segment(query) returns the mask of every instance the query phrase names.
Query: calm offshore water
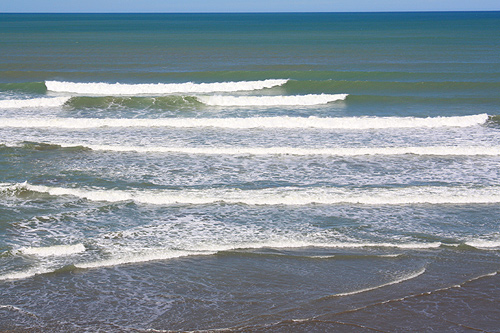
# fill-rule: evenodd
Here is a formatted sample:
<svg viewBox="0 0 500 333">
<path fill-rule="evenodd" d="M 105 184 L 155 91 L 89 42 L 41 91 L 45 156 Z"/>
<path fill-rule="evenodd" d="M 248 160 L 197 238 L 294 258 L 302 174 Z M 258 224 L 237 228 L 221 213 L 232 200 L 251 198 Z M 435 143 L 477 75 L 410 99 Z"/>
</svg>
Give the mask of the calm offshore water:
<svg viewBox="0 0 500 333">
<path fill-rule="evenodd" d="M 464 331 L 473 330 L 498 331 L 500 314 L 500 217 L 500 12 L 483 13 L 307 14 L 204 14 L 0 15 L 0 330 L 87 331 L 227 330 L 232 331 L 400 331 L 411 330 Z"/>
</svg>

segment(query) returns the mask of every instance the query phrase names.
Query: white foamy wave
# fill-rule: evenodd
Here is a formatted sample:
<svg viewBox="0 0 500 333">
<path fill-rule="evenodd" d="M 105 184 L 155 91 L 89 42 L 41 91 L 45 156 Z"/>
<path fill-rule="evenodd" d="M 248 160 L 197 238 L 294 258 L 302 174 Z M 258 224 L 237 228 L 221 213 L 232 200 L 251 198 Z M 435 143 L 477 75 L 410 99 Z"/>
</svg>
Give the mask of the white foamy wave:
<svg viewBox="0 0 500 333">
<path fill-rule="evenodd" d="M 431 204 L 483 204 L 500 203 L 500 187 L 496 186 L 472 188 L 463 186 L 455 187 L 436 187 L 430 186 L 395 188 L 333 188 L 329 187 L 315 188 L 297 188 L 291 187 L 254 190 L 226 189 L 184 190 L 116 190 L 64 188 L 25 184 L 18 185 L 28 190 L 45 193 L 55 196 L 61 196 L 68 195 L 93 201 L 106 201 L 110 202 L 131 201 L 144 204 L 163 205 L 186 204 L 202 205 L 223 202 L 230 204 L 265 205 L 274 205 L 347 204 L 386 205 Z"/>
<path fill-rule="evenodd" d="M 46 256 L 65 256 L 83 252 L 85 251 L 85 246 L 82 244 L 76 244 L 72 245 L 57 245 L 45 247 L 28 247 L 20 248 L 18 251 L 23 254 L 27 255 Z"/>
<path fill-rule="evenodd" d="M 18 183 L 14 184 L 10 183 L 0 183 L 0 193 L 4 192 L 5 193 L 10 193 L 22 190 L 25 190 L 27 185 L 27 182 L 23 182 L 25 183 Z"/>
<path fill-rule="evenodd" d="M 71 97 L 56 97 L 54 98 L 46 98 L 24 99 L 0 100 L 0 109 L 21 108 L 25 108 L 48 107 L 56 107 L 64 105 Z"/>
<path fill-rule="evenodd" d="M 66 92 L 79 94 L 102 95 L 148 95 L 180 93 L 197 93 L 226 92 L 247 91 L 264 89 L 285 84 L 289 80 L 285 79 L 267 79 L 269 80 L 208 83 L 195 83 L 191 82 L 181 83 L 173 83 L 141 84 L 101 83 L 81 83 L 58 81 L 46 81 L 45 84 L 48 90 L 58 92 Z"/>
<path fill-rule="evenodd" d="M 326 118 L 316 117 L 262 117 L 240 118 L 172 118 L 150 119 L 113 119 L 107 118 L 103 119 L 93 118 L 0 118 L 0 127 L 41 128 L 45 127 L 56 128 L 74 128 L 127 127 L 162 127 L 191 128 L 208 127 L 238 129 L 263 128 L 281 128 L 296 129 L 307 128 L 330 129 L 351 129 L 355 130 L 366 129 L 409 128 L 458 127 L 464 127 L 484 124 L 488 118 L 488 114 L 480 114 L 471 116 L 423 118 L 405 117 L 330 117 Z"/>
<path fill-rule="evenodd" d="M 83 145 L 77 144 L 73 145 L 61 144 L 65 147 L 72 146 L 84 146 L 93 150 L 121 152 L 155 153 L 170 153 L 193 154 L 218 155 L 286 155 L 305 156 L 314 155 L 337 156 L 353 156 L 376 155 L 404 155 L 409 154 L 420 155 L 443 156 L 496 156 L 500 155 L 500 146 L 494 147 L 474 147 L 448 146 L 414 147 L 350 148 L 304 148 L 282 147 L 257 148 L 237 147 L 228 148 L 224 147 L 163 147 L 125 146 L 101 145 Z"/>
<path fill-rule="evenodd" d="M 378 289 L 392 285 L 401 283 L 415 278 L 423 274 L 426 270 L 427 269 L 423 268 L 422 269 L 418 271 L 408 275 L 402 277 L 396 280 L 388 282 L 384 284 L 372 287 L 370 287 L 358 290 L 332 295 L 329 297 L 339 297 L 353 295 Z"/>
<path fill-rule="evenodd" d="M 286 96 L 220 96 L 222 95 L 214 96 L 203 96 L 197 97 L 202 103 L 213 106 L 308 106 L 326 104 L 333 101 L 344 100 L 347 96 L 347 94 L 310 94 L 308 95 Z"/>
<path fill-rule="evenodd" d="M 500 248 L 500 240 L 481 240 L 477 239 L 479 240 L 473 240 L 465 242 L 465 244 L 479 249 L 495 249 Z"/>
</svg>

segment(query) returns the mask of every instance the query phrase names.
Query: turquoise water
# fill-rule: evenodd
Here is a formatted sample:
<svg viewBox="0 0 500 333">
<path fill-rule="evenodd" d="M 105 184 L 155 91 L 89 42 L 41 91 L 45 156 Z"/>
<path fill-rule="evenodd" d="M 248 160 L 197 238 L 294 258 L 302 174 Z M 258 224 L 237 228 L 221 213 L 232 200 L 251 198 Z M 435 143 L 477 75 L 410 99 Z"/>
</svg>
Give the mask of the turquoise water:
<svg viewBox="0 0 500 333">
<path fill-rule="evenodd" d="M 227 330 L 232 331 L 423 331 L 498 331 L 499 272 L 500 134 L 499 118 L 500 96 L 500 14 L 496 12 L 468 13 L 281 14 L 0 14 L 0 330 L 87 331 Z"/>
</svg>

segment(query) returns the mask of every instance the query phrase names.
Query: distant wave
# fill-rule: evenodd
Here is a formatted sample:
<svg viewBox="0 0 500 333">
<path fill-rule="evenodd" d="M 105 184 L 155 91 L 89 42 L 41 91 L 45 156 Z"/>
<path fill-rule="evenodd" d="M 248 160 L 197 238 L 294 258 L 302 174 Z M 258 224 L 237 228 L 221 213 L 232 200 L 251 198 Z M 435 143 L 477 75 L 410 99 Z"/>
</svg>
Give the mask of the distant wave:
<svg viewBox="0 0 500 333">
<path fill-rule="evenodd" d="M 464 127 L 485 124 L 489 118 L 486 113 L 477 115 L 448 117 L 430 117 L 426 118 L 406 117 L 330 117 L 326 118 L 318 117 L 290 117 L 286 116 L 278 117 L 225 118 L 171 118 L 149 119 L 113 119 L 107 118 L 103 119 L 93 118 L 0 118 L 0 127 L 41 128 L 45 127 L 74 129 L 85 128 L 114 127 L 165 127 L 188 128 L 209 127 L 238 129 L 261 128 L 291 128 L 346 129 L 360 130 L 366 129 L 413 128 Z"/>
<path fill-rule="evenodd" d="M 21 108 L 48 107 L 56 107 L 64 105 L 71 97 L 56 97 L 54 98 L 45 98 L 23 99 L 0 100 L 0 109 Z"/>
<path fill-rule="evenodd" d="M 331 102 L 345 99 L 349 95 L 345 94 L 311 94 L 307 95 L 285 96 L 223 96 L 219 95 L 215 96 L 203 96 L 197 97 L 199 101 L 205 104 L 213 106 L 308 106 L 324 104 Z"/>
<path fill-rule="evenodd" d="M 251 81 L 225 82 L 209 83 L 195 83 L 191 82 L 181 83 L 134 84 L 110 83 L 104 83 L 100 82 L 92 83 L 82 83 L 59 81 L 46 81 L 45 84 L 49 91 L 81 94 L 102 95 L 128 95 L 151 94 L 193 93 L 228 92 L 257 90 L 279 86 L 284 84 L 289 80 L 283 79 L 267 79 L 269 80 Z"/>
<path fill-rule="evenodd" d="M 146 204 L 161 205 L 189 204 L 200 205 L 222 202 L 230 204 L 269 205 L 352 204 L 375 205 L 441 204 L 483 204 L 500 203 L 500 187 L 495 186 L 476 188 L 462 186 L 452 187 L 443 187 L 423 186 L 396 188 L 350 188 L 323 187 L 319 188 L 299 188 L 291 187 L 254 190 L 222 189 L 187 190 L 117 190 L 52 187 L 24 183 L 22 184 L 2 184 L 0 192 L 9 192 L 29 191 L 48 194 L 54 196 L 73 196 L 93 201 L 106 201 L 110 202 L 129 201 Z"/>
</svg>

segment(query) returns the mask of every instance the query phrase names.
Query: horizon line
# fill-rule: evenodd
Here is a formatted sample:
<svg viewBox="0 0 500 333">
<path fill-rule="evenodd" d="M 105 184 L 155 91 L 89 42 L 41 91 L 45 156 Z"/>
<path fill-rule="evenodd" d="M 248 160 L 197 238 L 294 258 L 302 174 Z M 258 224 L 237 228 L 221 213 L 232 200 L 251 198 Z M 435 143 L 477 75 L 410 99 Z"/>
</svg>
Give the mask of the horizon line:
<svg viewBox="0 0 500 333">
<path fill-rule="evenodd" d="M 482 10 L 394 10 L 386 11 L 388 10 L 372 11 L 230 11 L 226 12 L 218 11 L 211 12 L 207 11 L 203 11 L 197 12 L 198 11 L 172 12 L 150 11 L 139 12 L 141 11 L 105 12 L 75 12 L 71 11 L 57 12 L 52 11 L 42 12 L 37 11 L 29 12 L 30 11 L 22 12 L 0 12 L 0 15 L 5 14 L 356 14 L 385 13 L 473 13 L 500 12 L 500 9 Z"/>
</svg>

